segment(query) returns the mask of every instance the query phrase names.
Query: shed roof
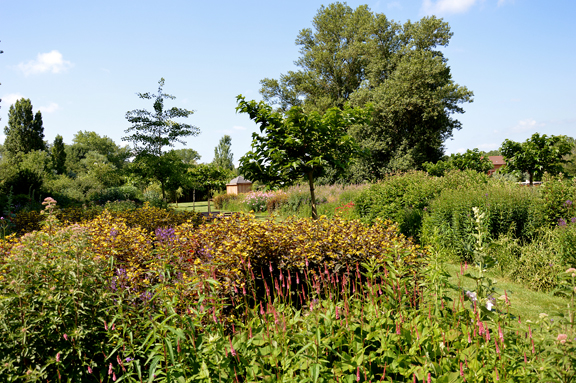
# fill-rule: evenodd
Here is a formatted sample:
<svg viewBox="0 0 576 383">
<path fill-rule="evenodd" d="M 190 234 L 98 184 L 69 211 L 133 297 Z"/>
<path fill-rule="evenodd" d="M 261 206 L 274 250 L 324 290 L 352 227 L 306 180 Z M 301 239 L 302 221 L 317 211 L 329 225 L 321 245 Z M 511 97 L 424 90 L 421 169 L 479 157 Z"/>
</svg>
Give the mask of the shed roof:
<svg viewBox="0 0 576 383">
<path fill-rule="evenodd" d="M 252 182 L 243 178 L 242 176 L 239 176 L 230 181 L 228 185 L 246 184 L 252 184 Z"/>
</svg>

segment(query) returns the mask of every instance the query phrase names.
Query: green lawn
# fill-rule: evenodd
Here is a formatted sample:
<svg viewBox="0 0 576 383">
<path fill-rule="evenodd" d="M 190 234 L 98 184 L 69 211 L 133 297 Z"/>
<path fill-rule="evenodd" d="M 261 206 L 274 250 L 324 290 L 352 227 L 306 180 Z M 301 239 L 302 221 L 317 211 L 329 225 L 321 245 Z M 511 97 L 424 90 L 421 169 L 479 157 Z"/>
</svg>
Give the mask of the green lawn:
<svg viewBox="0 0 576 383">
<path fill-rule="evenodd" d="M 202 213 L 208 212 L 208 201 L 196 201 L 194 205 L 192 202 L 178 203 L 178 207 L 176 204 L 170 204 L 170 208 L 171 207 L 178 211 L 194 211 Z M 256 219 L 268 219 L 272 217 L 266 212 L 261 212 L 255 214 Z M 215 209 L 213 202 L 210 203 L 211 212 L 218 212 L 220 213 L 231 212 L 226 210 L 221 210 Z"/>
<path fill-rule="evenodd" d="M 497 282 L 495 286 L 496 291 L 495 298 L 501 297 L 506 290 L 511 304 L 511 313 L 519 316 L 524 320 L 528 319 L 534 322 L 539 319 L 539 315 L 542 313 L 548 314 L 550 318 L 557 317 L 560 312 L 563 312 L 566 316 L 568 300 L 560 297 L 555 296 L 551 293 L 533 291 L 526 288 L 521 285 L 501 276 L 494 272 L 489 272 L 485 274 Z M 455 285 L 458 285 L 458 274 L 460 274 L 460 265 L 446 263 L 446 269 L 450 276 L 450 282 Z M 467 278 L 462 278 L 462 287 L 466 290 L 474 290 L 476 285 L 474 280 Z M 468 271 L 473 273 L 473 275 L 477 275 L 477 270 L 469 267 Z"/>
</svg>

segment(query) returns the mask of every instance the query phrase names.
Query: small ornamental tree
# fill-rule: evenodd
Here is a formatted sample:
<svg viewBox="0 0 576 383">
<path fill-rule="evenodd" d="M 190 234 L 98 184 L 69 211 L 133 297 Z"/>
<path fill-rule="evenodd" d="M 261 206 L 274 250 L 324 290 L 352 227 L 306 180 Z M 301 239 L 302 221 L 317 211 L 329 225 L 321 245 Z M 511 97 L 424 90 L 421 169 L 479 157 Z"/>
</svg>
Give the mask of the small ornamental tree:
<svg viewBox="0 0 576 383">
<path fill-rule="evenodd" d="M 369 119 L 371 108 L 350 108 L 346 105 L 343 111 L 335 107 L 329 109 L 323 114 L 316 112 L 305 112 L 301 107 L 293 106 L 282 115 L 263 102 L 247 101 L 240 94 L 237 98 L 238 104 L 236 111 L 248 114 L 260 127 L 261 135 L 253 132 L 252 150 L 241 157 L 239 172 L 252 181 L 259 181 L 266 184 L 270 187 L 289 186 L 303 177 L 308 181 L 310 189 L 312 216 L 316 220 L 317 214 L 314 190 L 314 179 L 322 175 L 327 165 L 341 171 L 346 168 L 351 157 L 361 152 L 352 137 L 346 133 L 351 125 L 364 124 Z"/>
<path fill-rule="evenodd" d="M 173 173 L 178 171 L 182 162 L 178 155 L 171 154 L 167 156 L 163 149 L 167 146 L 173 147 L 176 142 L 185 144 L 181 137 L 198 135 L 200 131 L 198 127 L 178 122 L 174 118 L 188 118 L 194 111 L 174 107 L 167 109 L 164 105 L 164 99 L 176 99 L 171 95 L 163 93 L 162 89 L 165 79 L 161 78 L 159 82 L 158 94 L 138 93 L 139 98 L 150 100 L 154 100 L 152 112 L 142 109 L 133 110 L 126 113 L 126 119 L 133 125 L 124 132 L 132 134 L 121 139 L 132 142 L 136 157 L 134 161 L 136 169 L 142 177 L 158 181 L 161 186 L 163 198 L 165 199 L 165 190 L 168 182 L 177 175 Z"/>
<path fill-rule="evenodd" d="M 566 136 L 548 136 L 544 134 L 535 133 L 529 139 L 522 143 L 517 142 L 506 139 L 502 145 L 500 150 L 506 162 L 505 168 L 507 171 L 528 173 L 530 185 L 533 185 L 534 178 L 541 178 L 545 172 L 556 174 L 562 172 L 563 157 L 570 153 L 573 145 L 567 141 Z"/>
</svg>

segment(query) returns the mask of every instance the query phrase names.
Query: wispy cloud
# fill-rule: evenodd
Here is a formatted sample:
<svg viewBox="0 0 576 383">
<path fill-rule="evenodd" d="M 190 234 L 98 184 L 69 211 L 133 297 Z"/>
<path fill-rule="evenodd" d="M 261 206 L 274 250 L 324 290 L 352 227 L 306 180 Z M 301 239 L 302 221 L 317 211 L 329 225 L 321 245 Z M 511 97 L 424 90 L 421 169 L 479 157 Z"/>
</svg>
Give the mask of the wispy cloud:
<svg viewBox="0 0 576 383">
<path fill-rule="evenodd" d="M 422 6 L 422 10 L 427 14 L 442 14 L 463 13 L 467 12 L 478 0 L 439 0 L 435 1 L 429 0 L 424 0 Z"/>
<path fill-rule="evenodd" d="M 537 122 L 536 120 L 529 118 L 527 119 L 521 120 L 513 127 L 511 128 L 512 132 L 518 132 L 535 131 L 539 128 L 546 126 L 546 124 L 541 122 Z"/>
<path fill-rule="evenodd" d="M 46 114 L 48 113 L 52 113 L 59 109 L 60 108 L 58 104 L 53 102 L 46 106 L 41 106 L 38 108 L 41 112 Z"/>
<path fill-rule="evenodd" d="M 10 93 L 12 94 L 8 94 L 1 97 L 2 101 L 1 105 L 9 106 L 15 104 L 16 101 L 24 97 L 22 94 L 18 93 Z"/>
<path fill-rule="evenodd" d="M 36 60 L 32 60 L 27 63 L 21 63 L 16 67 L 24 73 L 25 77 L 32 74 L 46 73 L 44 72 L 59 73 L 64 72 L 75 65 L 69 61 L 64 60 L 62 54 L 56 50 L 46 53 L 39 53 Z"/>
</svg>

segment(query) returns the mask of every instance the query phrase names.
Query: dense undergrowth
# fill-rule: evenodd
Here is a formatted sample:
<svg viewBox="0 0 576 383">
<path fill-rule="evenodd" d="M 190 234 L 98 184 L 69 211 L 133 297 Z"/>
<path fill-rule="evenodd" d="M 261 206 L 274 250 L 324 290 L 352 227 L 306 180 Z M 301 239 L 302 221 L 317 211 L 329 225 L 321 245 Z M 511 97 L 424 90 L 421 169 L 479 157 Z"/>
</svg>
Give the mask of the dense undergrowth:
<svg viewBox="0 0 576 383">
<path fill-rule="evenodd" d="M 368 227 L 356 221 L 299 219 L 278 223 L 237 216 L 196 227 L 191 221 L 171 228 L 158 228 L 154 233 L 127 225 L 125 220 L 107 213 L 82 224 L 65 225 L 57 221 L 51 201 L 42 230 L 1 242 L 0 311 L 1 318 L 0 369 L 1 381 L 192 382 L 238 381 L 333 382 L 382 381 L 478 382 L 495 381 L 574 381 L 576 341 L 569 314 L 562 320 L 550 321 L 545 315 L 536 323 L 527 323 L 516 316 L 506 296 L 495 297 L 481 269 L 463 269 L 458 278 L 473 278 L 478 284 L 474 293 L 449 284 L 440 254 L 415 245 L 385 221 Z M 576 269 L 562 272 L 569 288 L 574 289 Z M 480 239 L 474 246 L 477 255 L 484 251 Z M 482 233 L 482 219 L 477 219 L 476 234 Z"/>
</svg>

